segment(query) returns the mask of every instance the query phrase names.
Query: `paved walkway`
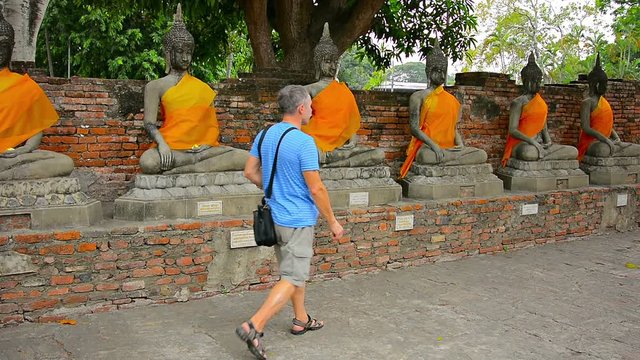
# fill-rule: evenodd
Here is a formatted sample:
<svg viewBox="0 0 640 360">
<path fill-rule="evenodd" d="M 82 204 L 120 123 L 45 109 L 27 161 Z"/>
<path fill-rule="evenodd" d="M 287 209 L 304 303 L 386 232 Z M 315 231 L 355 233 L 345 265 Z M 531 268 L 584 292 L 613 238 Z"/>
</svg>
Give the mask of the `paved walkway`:
<svg viewBox="0 0 640 360">
<path fill-rule="evenodd" d="M 292 310 L 288 307 L 267 326 L 265 340 L 270 359 L 573 359 L 640 360 L 640 270 L 624 267 L 629 262 L 640 265 L 640 232 L 607 235 L 522 250 L 495 256 L 479 256 L 465 260 L 310 284 L 308 288 L 309 310 L 327 321 L 325 329 L 298 337 L 287 333 Z M 79 317 L 77 326 L 53 324 L 28 324 L 0 329 L 0 359 L 89 359 L 93 360 L 182 359 L 252 359 L 244 344 L 235 337 L 234 328 L 257 308 L 265 296 L 264 291 L 211 298 L 179 304 L 147 307 Z"/>
</svg>

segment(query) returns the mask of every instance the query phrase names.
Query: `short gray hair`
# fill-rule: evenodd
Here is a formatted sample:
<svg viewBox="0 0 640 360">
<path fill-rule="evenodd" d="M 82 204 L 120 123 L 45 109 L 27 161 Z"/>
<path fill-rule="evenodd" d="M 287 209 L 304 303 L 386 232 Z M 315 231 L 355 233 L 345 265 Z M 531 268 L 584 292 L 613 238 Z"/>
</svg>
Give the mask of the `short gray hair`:
<svg viewBox="0 0 640 360">
<path fill-rule="evenodd" d="M 283 114 L 295 114 L 297 109 L 307 98 L 309 94 L 305 87 L 298 85 L 288 85 L 281 89 L 278 94 L 278 103 L 281 110 Z"/>
</svg>

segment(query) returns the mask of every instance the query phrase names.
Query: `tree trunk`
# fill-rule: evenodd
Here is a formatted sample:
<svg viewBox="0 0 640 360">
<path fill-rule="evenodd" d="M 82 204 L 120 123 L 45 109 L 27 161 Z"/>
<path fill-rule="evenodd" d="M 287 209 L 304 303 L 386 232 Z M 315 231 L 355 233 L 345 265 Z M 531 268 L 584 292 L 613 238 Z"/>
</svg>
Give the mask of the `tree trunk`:
<svg viewBox="0 0 640 360">
<path fill-rule="evenodd" d="M 37 36 L 47 8 L 50 0 L 0 0 L 0 5 L 4 5 L 4 14 L 7 21 L 13 26 L 15 33 L 15 44 L 12 59 L 11 61 L 30 68 L 35 67 L 35 60 Z"/>
<path fill-rule="evenodd" d="M 376 13 L 381 9 L 386 0 L 359 0 L 352 2 L 344 0 L 326 0 L 314 2 L 313 0 L 239 0 L 240 5 L 244 12 L 254 56 L 256 70 L 266 70 L 277 67 L 286 70 L 314 74 L 313 50 L 321 37 L 324 23 L 329 22 L 332 37 L 341 54 L 347 49 L 361 36 L 367 33 L 370 28 Z M 271 23 L 280 36 L 280 45 L 284 53 L 284 61 L 277 63 L 271 44 Z M 268 5 L 273 5 L 273 18 L 269 19 Z"/>
</svg>

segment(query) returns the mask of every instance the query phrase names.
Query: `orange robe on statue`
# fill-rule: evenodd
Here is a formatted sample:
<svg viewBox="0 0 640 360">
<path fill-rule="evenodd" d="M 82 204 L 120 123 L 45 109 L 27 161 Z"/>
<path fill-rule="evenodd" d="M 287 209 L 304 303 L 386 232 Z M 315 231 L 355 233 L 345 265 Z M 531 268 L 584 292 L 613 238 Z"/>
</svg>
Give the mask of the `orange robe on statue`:
<svg viewBox="0 0 640 360">
<path fill-rule="evenodd" d="M 176 85 L 167 90 L 161 99 L 161 110 L 164 121 L 159 130 L 167 144 L 172 150 L 187 150 L 197 146 L 205 145 L 218 146 L 219 128 L 215 110 L 212 104 L 217 94 L 205 83 L 187 73 Z"/>
<path fill-rule="evenodd" d="M 59 117 L 44 91 L 27 75 L 22 75 L 12 72 L 7 67 L 0 72 L 0 153 L 4 152 L 21 144 L 36 134 L 53 125 L 57 122 Z"/>
<path fill-rule="evenodd" d="M 456 125 L 460 108 L 460 104 L 454 96 L 444 90 L 443 86 L 439 86 L 430 93 L 425 99 L 421 107 L 420 116 L 420 129 L 440 147 L 444 149 L 455 147 Z M 408 172 L 423 142 L 413 136 L 406 151 L 407 157 L 400 170 L 400 178 L 404 178 Z"/>
<path fill-rule="evenodd" d="M 610 137 L 613 129 L 613 112 L 607 100 L 601 96 L 597 106 L 590 114 L 590 124 L 591 128 L 608 138 Z M 586 134 L 581 129 L 578 146 L 579 153 L 578 160 L 582 160 L 586 153 L 591 143 L 596 140 L 596 138 Z"/>
<path fill-rule="evenodd" d="M 360 127 L 360 115 L 356 101 L 354 96 L 346 84 L 333 80 L 328 86 L 317 94 L 312 100 L 313 115 L 308 124 L 302 126 L 301 130 L 314 138 L 316 144 L 318 148 L 325 152 L 331 151 L 345 144 L 357 131 Z"/>
<path fill-rule="evenodd" d="M 543 129 L 546 123 L 548 110 L 546 103 L 539 94 L 536 94 L 522 109 L 518 127 L 518 130 L 529 137 L 534 137 Z M 501 164 L 504 167 L 511 156 L 514 147 L 522 141 L 508 134 L 504 152 Z"/>
</svg>

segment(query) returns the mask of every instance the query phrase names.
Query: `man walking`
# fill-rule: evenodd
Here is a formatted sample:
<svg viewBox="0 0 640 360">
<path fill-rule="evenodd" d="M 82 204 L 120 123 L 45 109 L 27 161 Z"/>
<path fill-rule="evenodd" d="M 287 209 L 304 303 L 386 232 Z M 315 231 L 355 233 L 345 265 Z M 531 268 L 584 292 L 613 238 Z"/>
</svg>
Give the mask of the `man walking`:
<svg viewBox="0 0 640 360">
<path fill-rule="evenodd" d="M 284 115 L 282 121 L 268 129 L 259 152 L 258 141 L 254 141 L 249 158 L 245 166 L 244 175 L 258 187 L 263 188 L 263 179 L 269 180 L 278 142 L 285 131 L 293 127 L 297 129 L 286 134 L 281 143 L 271 197 L 268 201 L 276 227 L 278 242 L 275 248 L 282 278 L 272 289 L 267 298 L 250 320 L 240 325 L 236 330 L 237 335 L 246 342 L 249 349 L 258 359 L 266 359 L 266 353 L 261 340 L 266 323 L 291 299 L 295 316 L 291 330 L 291 334 L 298 335 L 322 328 L 325 323 L 312 318 L 306 311 L 304 303 L 305 291 L 305 282 L 309 277 L 310 261 L 313 254 L 314 225 L 317 221 L 318 212 L 326 219 L 334 240 L 342 237 L 344 230 L 335 217 L 331 207 L 327 191 L 320 177 L 317 151 L 313 138 L 299 130 L 301 126 L 308 123 L 312 113 L 310 96 L 304 86 L 290 85 L 280 90 L 278 97 L 279 106 Z"/>
</svg>

